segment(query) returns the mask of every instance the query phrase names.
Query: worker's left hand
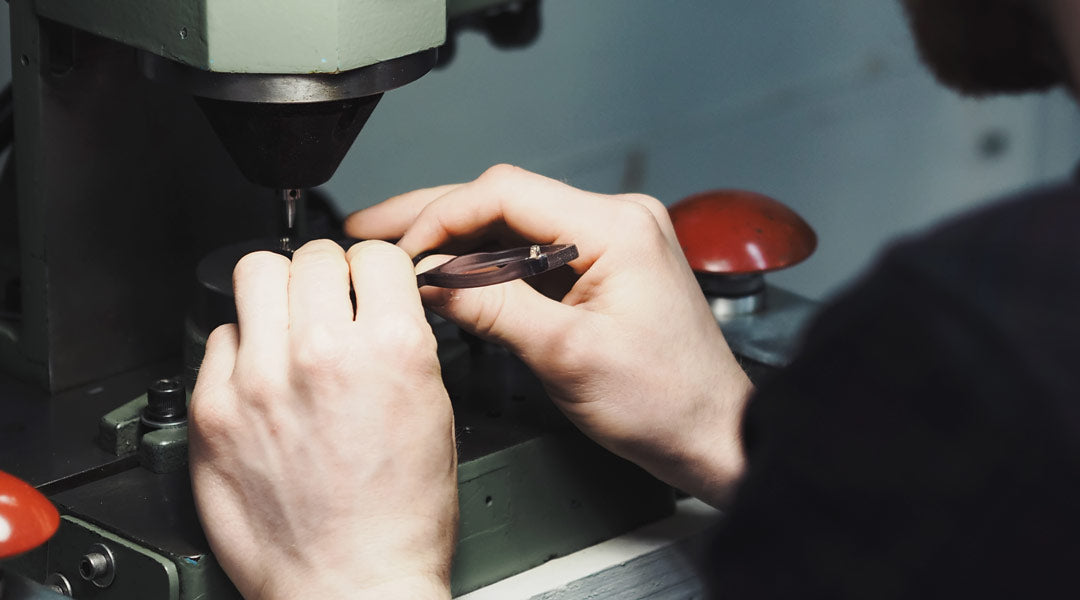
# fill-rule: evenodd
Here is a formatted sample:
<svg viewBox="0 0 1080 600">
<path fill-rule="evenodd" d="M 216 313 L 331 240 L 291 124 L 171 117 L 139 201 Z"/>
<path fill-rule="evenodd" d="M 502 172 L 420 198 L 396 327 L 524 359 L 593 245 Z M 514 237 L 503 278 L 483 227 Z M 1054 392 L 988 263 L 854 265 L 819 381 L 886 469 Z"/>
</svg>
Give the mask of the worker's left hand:
<svg viewBox="0 0 1080 600">
<path fill-rule="evenodd" d="M 271 253 L 254 253 L 241 260 L 234 273 L 239 325 L 224 325 L 211 334 L 192 399 L 190 441 L 191 474 L 198 510 L 214 554 L 245 598 L 449 598 L 449 570 L 457 519 L 456 458 L 451 405 L 441 380 L 435 340 L 423 314 L 412 262 L 402 250 L 382 242 L 363 242 L 346 253 L 336 244 L 325 240 L 308 243 L 290 260 Z M 355 313 L 350 300 L 350 281 L 356 297 Z"/>
</svg>

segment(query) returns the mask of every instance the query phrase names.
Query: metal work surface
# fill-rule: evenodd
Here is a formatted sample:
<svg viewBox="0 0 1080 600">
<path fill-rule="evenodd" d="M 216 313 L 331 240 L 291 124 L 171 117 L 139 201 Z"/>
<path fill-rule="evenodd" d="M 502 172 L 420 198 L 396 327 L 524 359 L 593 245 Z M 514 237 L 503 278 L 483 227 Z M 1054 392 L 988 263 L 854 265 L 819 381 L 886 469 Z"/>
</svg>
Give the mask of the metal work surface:
<svg viewBox="0 0 1080 600">
<path fill-rule="evenodd" d="M 453 325 L 434 319 L 444 377 L 454 403 L 459 443 L 459 501 L 461 520 L 452 581 L 454 593 L 464 593 L 609 538 L 669 514 L 673 508 L 673 491 L 634 465 L 615 456 L 583 437 L 552 405 L 539 382 L 521 362 L 502 349 L 460 335 Z M 28 554 L 9 566 L 40 581 L 50 574 L 60 573 L 80 595 L 101 598 L 130 598 L 132 589 L 140 589 L 139 598 L 236 598 L 235 591 L 210 554 L 196 514 L 187 469 L 156 473 L 132 458 L 118 458 L 97 448 L 95 440 L 101 416 L 127 401 L 124 410 L 144 405 L 144 400 L 128 401 L 175 366 L 163 365 L 154 370 L 141 370 L 94 387 L 89 397 L 109 400 L 78 403 L 53 438 L 45 436 L 51 426 L 32 410 L 13 411 L 9 429 L 26 419 L 21 437 L 5 439 L 0 464 L 36 481 L 53 481 L 51 497 L 66 517 L 61 532 L 42 552 Z M 78 578 L 79 560 L 95 542 L 107 546 L 119 563 L 142 565 L 116 571 L 116 582 L 101 588 Z M 12 383 L 7 386 L 13 406 L 65 407 L 64 401 L 84 400 L 88 391 L 76 390 L 47 399 L 42 392 Z M 45 457 L 55 456 L 53 446 L 68 449 L 64 462 L 80 474 L 72 479 L 56 480 L 58 467 Z M 133 443 L 116 446 L 120 451 L 133 452 Z M 132 584 L 132 571 L 142 583 Z M 72 464 L 81 455 L 85 464 Z"/>
<path fill-rule="evenodd" d="M 106 413 L 144 393 L 147 385 L 156 378 L 178 371 L 179 367 L 171 363 L 164 363 L 134 371 L 51 396 L 36 387 L 0 373 L 0 395 L 4 407 L 0 414 L 0 468 L 31 483 L 48 495 L 134 466 L 135 458 L 122 458 L 102 450 L 95 441 L 98 420 Z"/>
<path fill-rule="evenodd" d="M 722 521 L 722 513 L 697 499 L 687 498 L 679 501 L 674 515 L 561 558 L 459 597 L 459 600 L 594 600 L 684 600 L 690 598 L 708 598 L 701 580 L 701 569 L 708 567 L 704 560 L 710 543 L 714 538 Z"/>
<path fill-rule="evenodd" d="M 49 544 L 48 573 L 61 573 L 72 586 L 72 596 L 76 598 L 151 598 L 163 600 L 180 600 L 179 578 L 176 565 L 167 558 L 100 527 L 66 515 L 62 520 L 61 527 L 55 538 Z M 93 560 L 90 554 L 98 554 L 100 562 Z"/>
<path fill-rule="evenodd" d="M 672 490 L 629 462 L 615 456 L 584 437 L 552 404 L 539 381 L 520 361 L 505 350 L 470 338 L 458 339 L 456 328 L 436 321 L 434 328 L 439 342 L 444 379 L 455 407 L 459 444 L 459 538 L 452 579 L 454 593 L 463 593 L 616 535 L 671 513 L 674 507 Z"/>
<path fill-rule="evenodd" d="M 760 312 L 728 317 L 720 320 L 720 326 L 729 345 L 736 355 L 773 367 L 783 367 L 790 363 L 799 348 L 802 333 L 817 310 L 819 304 L 783 289 L 767 285 L 763 299 L 763 307 Z M 728 301 L 724 297 L 718 301 Z"/>
<path fill-rule="evenodd" d="M 95 523 L 154 550 L 175 557 L 195 558 L 207 553 L 209 548 L 198 521 L 193 502 L 189 475 L 186 470 L 157 474 L 139 466 L 102 479 L 52 496 L 52 500 L 66 513 Z"/>
<path fill-rule="evenodd" d="M 469 433 L 463 435 L 459 480 L 460 530 L 453 577 L 454 590 L 460 594 L 603 540 L 668 514 L 672 506 L 671 490 L 636 467 L 604 451 L 575 432 L 569 430 L 555 434 L 525 433 L 524 428 L 504 427 L 497 418 L 484 415 L 462 415 Z M 209 550 L 193 505 L 189 477 L 185 470 L 160 475 L 143 468 L 134 468 L 52 496 L 64 513 L 92 522 L 128 541 L 161 554 L 184 568 L 205 561 Z M 65 544 L 62 537 L 50 543 L 50 549 Z"/>
<path fill-rule="evenodd" d="M 446 0 L 293 0 L 267 4 L 258 0 L 173 0 L 148 4 L 145 0 L 36 0 L 37 12 L 43 17 L 208 71 L 248 73 L 331 73 L 350 70 L 442 45 L 446 29 Z"/>
<path fill-rule="evenodd" d="M 454 593 L 466 592 L 607 539 L 671 513 L 673 506 L 673 492 L 636 466 L 610 454 L 574 431 L 560 435 L 546 434 L 501 452 L 474 459 L 459 466 L 459 504 L 461 512 L 458 543 L 455 553 L 451 587 Z"/>
</svg>

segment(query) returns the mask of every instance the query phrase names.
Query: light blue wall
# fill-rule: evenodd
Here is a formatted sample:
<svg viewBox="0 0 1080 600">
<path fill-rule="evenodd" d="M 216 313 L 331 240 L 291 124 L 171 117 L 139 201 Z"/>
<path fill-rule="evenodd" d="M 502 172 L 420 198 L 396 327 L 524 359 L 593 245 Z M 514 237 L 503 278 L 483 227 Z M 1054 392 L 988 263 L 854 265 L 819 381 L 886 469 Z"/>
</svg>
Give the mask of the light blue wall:
<svg viewBox="0 0 1080 600">
<path fill-rule="evenodd" d="M 669 203 L 701 189 L 736 186 L 767 192 L 798 209 L 821 235 L 820 249 L 809 261 L 774 278 L 779 283 L 814 296 L 824 296 L 863 268 L 886 240 L 972 205 L 979 199 L 1066 173 L 1080 156 L 1080 120 L 1063 94 L 976 101 L 964 100 L 939 87 L 918 63 L 897 0 L 836 0 L 544 0 L 544 29 L 538 42 L 524 51 L 495 51 L 480 35 L 464 35 L 451 67 L 387 95 L 329 187 L 343 206 L 356 209 L 406 189 L 470 179 L 495 162 L 511 162 L 598 192 L 643 191 Z M 986 135 L 1004 135 L 1006 148 L 993 158 L 979 152 Z"/>
<path fill-rule="evenodd" d="M 412 188 L 471 179 L 493 163 L 510 162 L 600 192 L 642 191 L 670 203 L 690 193 L 716 187 L 743 187 L 771 194 L 799 210 L 820 233 L 820 249 L 808 262 L 772 277 L 777 282 L 811 296 L 824 297 L 867 265 L 885 241 L 976 204 L 981 199 L 1067 173 L 1080 155 L 1080 118 L 1063 93 L 979 102 L 961 99 L 937 86 L 917 61 L 896 0 L 543 0 L 544 29 L 537 43 L 521 51 L 496 51 L 477 33 L 462 36 L 452 65 L 386 96 L 327 189 L 349 211 Z M 1005 150 L 992 157 L 979 151 L 987 135 L 1005 139 Z M 0 80 L 10 79 L 8 44 L 0 44 Z"/>
</svg>

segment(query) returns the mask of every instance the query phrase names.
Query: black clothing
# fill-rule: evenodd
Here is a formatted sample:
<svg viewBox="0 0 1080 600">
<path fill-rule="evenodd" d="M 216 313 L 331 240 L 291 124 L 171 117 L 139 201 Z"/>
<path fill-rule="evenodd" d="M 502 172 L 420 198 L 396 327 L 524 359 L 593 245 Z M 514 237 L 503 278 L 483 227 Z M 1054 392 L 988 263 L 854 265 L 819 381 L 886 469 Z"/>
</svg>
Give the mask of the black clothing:
<svg viewBox="0 0 1080 600">
<path fill-rule="evenodd" d="M 762 386 L 748 408 L 743 427 L 749 466 L 712 557 L 716 598 L 1013 598 L 1080 597 L 1080 470 L 1080 185 L 1070 183 L 1008 200 L 892 248 L 870 274 L 821 313 L 810 328 L 802 354 L 786 371 Z"/>
</svg>

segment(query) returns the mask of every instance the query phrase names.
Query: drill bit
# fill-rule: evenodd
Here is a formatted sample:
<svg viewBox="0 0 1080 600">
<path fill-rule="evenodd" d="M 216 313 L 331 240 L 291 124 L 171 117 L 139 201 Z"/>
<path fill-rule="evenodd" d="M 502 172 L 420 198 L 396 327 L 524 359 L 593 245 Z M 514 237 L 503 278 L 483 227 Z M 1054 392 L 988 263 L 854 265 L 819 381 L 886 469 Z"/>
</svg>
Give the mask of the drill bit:
<svg viewBox="0 0 1080 600">
<path fill-rule="evenodd" d="M 298 189 L 280 189 L 276 191 L 281 201 L 281 225 L 280 229 L 281 233 L 280 239 L 282 251 L 291 253 L 293 240 L 298 239 L 298 205 L 302 198 L 302 190 Z"/>
</svg>

